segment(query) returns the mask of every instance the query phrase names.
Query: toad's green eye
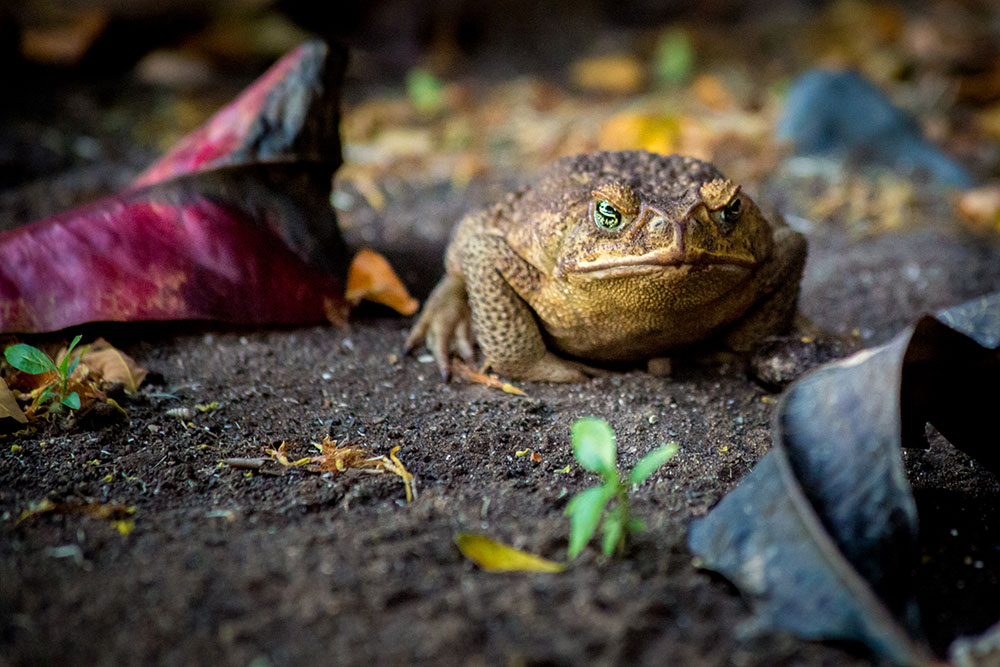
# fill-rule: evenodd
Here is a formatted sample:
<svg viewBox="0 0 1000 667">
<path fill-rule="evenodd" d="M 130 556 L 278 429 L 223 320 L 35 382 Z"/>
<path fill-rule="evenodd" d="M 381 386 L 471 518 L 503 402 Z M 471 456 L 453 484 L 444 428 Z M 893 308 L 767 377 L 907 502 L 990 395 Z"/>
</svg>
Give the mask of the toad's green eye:
<svg viewBox="0 0 1000 667">
<path fill-rule="evenodd" d="M 620 227 L 623 221 L 623 217 L 620 211 L 607 200 L 598 200 L 594 208 L 593 217 L 594 221 L 599 228 L 612 231 Z"/>
</svg>

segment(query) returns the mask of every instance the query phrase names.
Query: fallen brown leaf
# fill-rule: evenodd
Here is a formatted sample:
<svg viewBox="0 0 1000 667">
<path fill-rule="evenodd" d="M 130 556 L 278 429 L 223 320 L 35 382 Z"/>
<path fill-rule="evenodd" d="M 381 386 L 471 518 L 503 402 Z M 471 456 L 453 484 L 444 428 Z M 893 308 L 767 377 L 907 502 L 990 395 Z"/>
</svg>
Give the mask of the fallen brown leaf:
<svg viewBox="0 0 1000 667">
<path fill-rule="evenodd" d="M 642 64 L 633 56 L 626 54 L 619 54 L 579 60 L 572 65 L 570 75 L 572 81 L 575 86 L 582 89 L 608 93 L 627 94 L 638 92 L 645 84 L 646 74 Z"/>
<path fill-rule="evenodd" d="M 418 301 L 411 297 L 387 260 L 375 251 L 366 248 L 359 251 L 352 261 L 348 273 L 346 292 L 346 299 L 355 305 L 363 299 L 385 305 L 404 315 L 411 315 L 416 312 L 419 305 Z"/>
<path fill-rule="evenodd" d="M 76 12 L 67 12 L 60 22 L 51 25 L 27 27 L 21 37 L 21 53 L 28 60 L 47 64 L 70 65 L 78 63 L 89 50 L 108 25 L 108 15 L 99 9 Z"/>
<path fill-rule="evenodd" d="M 107 384 L 122 382 L 128 391 L 135 392 L 146 377 L 148 371 L 140 366 L 130 357 L 110 344 L 105 339 L 101 338 L 92 343 L 80 361 L 92 372 L 99 374 Z"/>
<path fill-rule="evenodd" d="M 691 86 L 691 91 L 699 102 L 716 111 L 725 111 L 735 106 L 731 93 L 727 90 L 725 85 L 719 77 L 707 74 L 703 74 L 695 78 Z"/>
<path fill-rule="evenodd" d="M 963 192 L 958 198 L 956 207 L 960 218 L 971 228 L 977 231 L 991 231 L 1000 233 L 1000 185 L 994 184 Z"/>
<path fill-rule="evenodd" d="M 4 380 L 0 377 L 0 419 L 10 417 L 21 423 L 27 423 L 28 419 L 17 403 L 16 399 Z"/>
</svg>

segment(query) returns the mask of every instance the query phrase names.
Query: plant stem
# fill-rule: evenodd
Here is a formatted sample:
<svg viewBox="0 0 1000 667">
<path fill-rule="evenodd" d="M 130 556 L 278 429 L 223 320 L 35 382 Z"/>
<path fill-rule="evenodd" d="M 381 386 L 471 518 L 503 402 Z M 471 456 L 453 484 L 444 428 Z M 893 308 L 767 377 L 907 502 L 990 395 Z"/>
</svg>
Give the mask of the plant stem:
<svg viewBox="0 0 1000 667">
<path fill-rule="evenodd" d="M 620 555 L 624 553 L 626 540 L 629 529 L 630 514 L 628 504 L 628 490 L 627 485 L 619 482 L 616 489 L 617 503 L 616 511 L 619 516 L 621 529 L 616 547 L 616 552 Z"/>
</svg>

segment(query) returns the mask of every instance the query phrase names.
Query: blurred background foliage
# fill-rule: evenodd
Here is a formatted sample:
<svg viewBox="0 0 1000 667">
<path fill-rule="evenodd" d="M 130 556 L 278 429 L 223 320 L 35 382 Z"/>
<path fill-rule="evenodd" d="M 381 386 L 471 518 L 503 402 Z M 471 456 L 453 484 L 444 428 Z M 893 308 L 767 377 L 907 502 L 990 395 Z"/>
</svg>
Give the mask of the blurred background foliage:
<svg viewBox="0 0 1000 667">
<path fill-rule="evenodd" d="M 811 219 L 842 222 L 861 235 L 918 224 L 946 213 L 989 237 L 1000 228 L 1000 7 L 990 0 L 930 0 L 909 2 L 842 0 L 577 1 L 375 0 L 327 3 L 287 0 L 17 0 L 0 8 L 0 56 L 11 91 L 0 110 L 0 228 L 14 226 L 122 186 L 150 160 L 203 121 L 285 51 L 311 36 L 346 42 L 353 49 L 344 96 L 345 165 L 333 203 L 339 207 L 382 210 L 394 179 L 464 188 L 473 180 L 525 176 L 558 156 L 602 148 L 681 152 L 712 160 L 732 176 L 769 193 L 775 203 Z M 968 171 L 975 186 L 960 194 L 898 169 L 867 166 L 862 156 L 848 154 L 838 159 L 796 157 L 774 137 L 789 89 L 799 75 L 815 68 L 854 70 L 876 85 L 931 142 Z"/>
</svg>

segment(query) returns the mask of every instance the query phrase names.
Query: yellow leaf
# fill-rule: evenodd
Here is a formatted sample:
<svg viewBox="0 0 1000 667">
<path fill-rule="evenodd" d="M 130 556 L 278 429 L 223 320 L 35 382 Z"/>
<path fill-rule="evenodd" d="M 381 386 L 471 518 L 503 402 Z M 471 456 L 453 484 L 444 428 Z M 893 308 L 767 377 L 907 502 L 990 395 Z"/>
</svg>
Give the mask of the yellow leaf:
<svg viewBox="0 0 1000 667">
<path fill-rule="evenodd" d="M 355 256 L 349 268 L 345 295 L 347 300 L 355 305 L 363 299 L 385 305 L 404 315 L 411 315 L 416 312 L 419 305 L 416 299 L 412 298 L 386 259 L 375 251 L 368 249 L 362 249 Z"/>
<path fill-rule="evenodd" d="M 564 564 L 542 558 L 513 548 L 480 535 L 464 533 L 458 533 L 455 538 L 456 545 L 465 557 L 479 565 L 483 570 L 491 572 L 513 571 L 532 572 L 562 572 L 565 568 Z"/>
<path fill-rule="evenodd" d="M 28 421 L 26 416 L 18 405 L 14 396 L 3 379 L 0 377 L 0 418 L 10 417 L 21 423 L 25 423 Z"/>
<path fill-rule="evenodd" d="M 130 519 L 120 520 L 112 521 L 112 525 L 116 528 L 122 537 L 126 536 L 134 530 L 135 524 L 134 520 Z"/>
<path fill-rule="evenodd" d="M 681 136 L 680 120 L 676 116 L 623 112 L 611 117 L 601 128 L 598 142 L 601 149 L 608 150 L 630 150 L 641 149 L 664 154 L 675 152 L 678 148 Z"/>
</svg>

